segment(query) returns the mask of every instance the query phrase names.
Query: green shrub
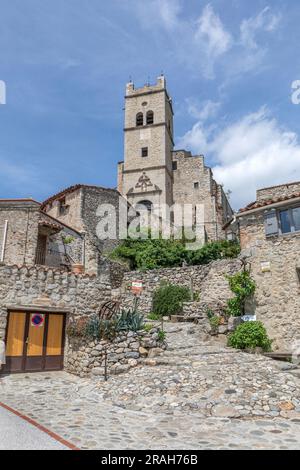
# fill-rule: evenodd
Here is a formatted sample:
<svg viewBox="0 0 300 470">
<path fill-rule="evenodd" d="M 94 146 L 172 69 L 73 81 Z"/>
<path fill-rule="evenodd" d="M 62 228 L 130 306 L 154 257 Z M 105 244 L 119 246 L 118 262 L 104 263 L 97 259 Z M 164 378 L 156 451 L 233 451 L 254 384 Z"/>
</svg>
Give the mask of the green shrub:
<svg viewBox="0 0 300 470">
<path fill-rule="evenodd" d="M 151 313 L 148 315 L 148 319 L 151 320 L 155 321 L 160 320 L 161 320 L 161 316 L 155 313 Z"/>
<path fill-rule="evenodd" d="M 220 317 L 213 315 L 215 316 L 210 317 L 209 320 L 210 324 L 212 329 L 216 331 L 218 328 L 220 324 Z"/>
<path fill-rule="evenodd" d="M 150 332 L 152 330 L 153 326 L 154 325 L 148 324 L 144 324 L 143 328 L 146 332 Z"/>
<path fill-rule="evenodd" d="M 257 347 L 261 348 L 265 351 L 271 351 L 272 341 L 268 337 L 266 330 L 264 326 L 261 322 L 253 321 L 255 322 L 245 322 L 238 326 L 236 330 L 229 336 L 228 341 L 228 346 L 238 349 L 253 349 Z"/>
<path fill-rule="evenodd" d="M 191 251 L 186 249 L 186 244 L 184 239 L 180 240 L 176 240 L 172 239 L 168 240 L 158 239 L 140 239 L 134 240 L 129 238 L 122 241 L 120 245 L 111 252 L 110 258 L 126 262 L 132 270 L 138 269 L 141 270 L 154 269 L 168 267 L 177 267 L 182 266 L 183 262 L 189 265 L 200 265 L 207 264 L 214 260 L 225 258 L 234 258 L 238 256 L 240 252 L 240 246 L 236 242 L 228 241 L 221 241 L 209 243 L 198 250 Z"/>
<path fill-rule="evenodd" d="M 161 343 L 162 342 L 165 340 L 166 336 L 166 332 L 162 330 L 159 330 L 158 333 L 158 339 Z"/>
<path fill-rule="evenodd" d="M 170 284 L 163 285 L 154 292 L 153 301 L 153 313 L 160 316 L 166 316 L 178 314 L 182 311 L 182 306 L 183 302 L 191 300 L 191 293 L 189 288 Z"/>
<path fill-rule="evenodd" d="M 190 265 L 204 265 L 209 263 L 215 260 L 226 258 L 235 258 L 239 255 L 240 251 L 240 247 L 237 243 L 230 241 L 225 240 L 221 241 L 208 243 L 198 250 L 192 251 L 188 251 L 187 255 L 187 259 Z"/>
</svg>

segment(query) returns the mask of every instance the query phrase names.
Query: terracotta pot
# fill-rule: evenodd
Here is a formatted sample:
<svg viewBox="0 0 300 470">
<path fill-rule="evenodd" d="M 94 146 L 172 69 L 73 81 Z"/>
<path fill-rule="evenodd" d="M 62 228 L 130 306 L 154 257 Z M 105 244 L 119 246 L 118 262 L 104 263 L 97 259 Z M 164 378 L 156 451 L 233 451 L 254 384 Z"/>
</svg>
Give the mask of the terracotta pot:
<svg viewBox="0 0 300 470">
<path fill-rule="evenodd" d="M 76 274 L 83 274 L 84 272 L 84 265 L 80 264 L 73 264 L 72 267 L 72 272 Z"/>
</svg>

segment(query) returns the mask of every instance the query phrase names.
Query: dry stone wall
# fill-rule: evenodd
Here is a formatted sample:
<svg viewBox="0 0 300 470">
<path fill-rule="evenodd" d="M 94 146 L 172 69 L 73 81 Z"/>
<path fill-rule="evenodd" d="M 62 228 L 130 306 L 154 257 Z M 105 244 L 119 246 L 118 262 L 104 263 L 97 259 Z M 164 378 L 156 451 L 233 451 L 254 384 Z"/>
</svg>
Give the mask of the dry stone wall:
<svg viewBox="0 0 300 470">
<path fill-rule="evenodd" d="M 205 303 L 214 305 L 218 302 L 225 303 L 228 298 L 233 297 L 229 287 L 225 275 L 231 275 L 241 269 L 241 262 L 237 259 L 227 259 L 213 262 L 207 265 L 162 269 L 143 272 L 129 272 L 125 273 L 122 287 L 122 303 L 124 307 L 129 308 L 133 306 L 134 300 L 134 295 L 130 292 L 130 287 L 133 281 L 143 281 L 143 291 L 139 299 L 139 310 L 146 314 L 150 313 L 152 310 L 153 292 L 159 287 L 162 282 L 168 282 L 177 285 L 189 287 L 193 286 L 194 291 L 200 294 L 201 303 Z"/>
<path fill-rule="evenodd" d="M 14 307 L 41 306 L 41 300 L 47 304 L 43 305 L 51 312 L 51 308 L 66 310 L 76 317 L 85 316 L 89 316 L 97 312 L 101 303 L 111 298 L 110 278 L 103 275 L 101 278 L 94 276 L 86 275 L 79 275 L 55 269 L 43 267 L 11 266 L 0 266 L 0 339 L 4 338 L 7 318 L 7 307 Z"/>
<path fill-rule="evenodd" d="M 76 338 L 69 338 L 66 352 L 65 369 L 74 374 L 83 377 L 91 375 L 94 376 L 103 376 L 105 367 L 105 350 L 107 350 L 107 364 L 108 374 L 112 375 L 127 372 L 129 369 L 138 365 L 142 358 L 147 357 L 150 352 L 154 350 L 162 350 L 166 348 L 166 343 L 159 340 L 159 327 L 153 327 L 149 333 L 144 330 L 137 332 L 125 332 L 120 334 L 112 341 L 103 340 L 99 341 L 98 340 L 92 341 Z"/>
</svg>

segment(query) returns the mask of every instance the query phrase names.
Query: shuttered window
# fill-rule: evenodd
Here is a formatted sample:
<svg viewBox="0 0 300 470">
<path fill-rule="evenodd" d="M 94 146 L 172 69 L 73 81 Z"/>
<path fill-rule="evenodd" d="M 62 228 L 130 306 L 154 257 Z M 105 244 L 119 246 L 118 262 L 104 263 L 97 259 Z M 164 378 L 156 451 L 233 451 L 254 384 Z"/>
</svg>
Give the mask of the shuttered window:
<svg viewBox="0 0 300 470">
<path fill-rule="evenodd" d="M 273 210 L 273 211 L 266 212 L 264 216 L 265 222 L 265 230 L 266 236 L 269 236 L 278 234 L 279 230 L 277 214 L 275 210 Z"/>
</svg>

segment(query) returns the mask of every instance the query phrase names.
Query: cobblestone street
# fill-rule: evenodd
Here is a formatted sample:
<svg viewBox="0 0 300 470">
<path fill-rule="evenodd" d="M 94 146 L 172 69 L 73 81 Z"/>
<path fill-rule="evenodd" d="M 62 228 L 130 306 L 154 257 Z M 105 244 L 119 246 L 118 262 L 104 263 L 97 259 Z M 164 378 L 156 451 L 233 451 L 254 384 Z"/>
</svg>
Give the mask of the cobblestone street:
<svg viewBox="0 0 300 470">
<path fill-rule="evenodd" d="M 216 342 L 207 342 L 199 333 L 197 327 L 190 324 L 166 324 L 169 349 L 160 355 L 147 359 L 145 363 L 126 374 L 112 377 L 105 384 L 102 378 L 82 379 L 63 372 L 34 374 L 14 375 L 3 377 L 0 382 L 0 401 L 28 416 L 65 439 L 83 449 L 298 449 L 300 445 L 300 413 L 299 370 L 292 364 L 274 361 L 265 357 L 233 351 Z"/>
</svg>

